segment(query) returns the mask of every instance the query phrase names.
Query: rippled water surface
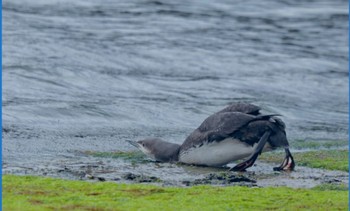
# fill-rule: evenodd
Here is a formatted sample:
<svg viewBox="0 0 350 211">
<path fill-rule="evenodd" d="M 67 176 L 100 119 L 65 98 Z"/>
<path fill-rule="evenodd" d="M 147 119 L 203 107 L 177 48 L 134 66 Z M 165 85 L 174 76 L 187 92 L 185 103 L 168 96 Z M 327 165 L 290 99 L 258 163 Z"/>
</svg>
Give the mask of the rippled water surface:
<svg viewBox="0 0 350 211">
<path fill-rule="evenodd" d="M 123 140 L 155 136 L 179 143 L 208 116 L 230 103 L 239 101 L 250 102 L 261 106 L 266 113 L 280 113 L 287 126 L 287 133 L 292 144 L 295 139 L 348 139 L 348 4 L 346 0 L 304 1 L 287 0 L 261 1 L 246 0 L 238 1 L 165 1 L 127 0 L 123 1 L 61 0 L 3 0 L 3 151 L 5 164 L 31 160 L 33 164 L 50 160 L 77 150 L 111 151 L 132 149 Z"/>
</svg>

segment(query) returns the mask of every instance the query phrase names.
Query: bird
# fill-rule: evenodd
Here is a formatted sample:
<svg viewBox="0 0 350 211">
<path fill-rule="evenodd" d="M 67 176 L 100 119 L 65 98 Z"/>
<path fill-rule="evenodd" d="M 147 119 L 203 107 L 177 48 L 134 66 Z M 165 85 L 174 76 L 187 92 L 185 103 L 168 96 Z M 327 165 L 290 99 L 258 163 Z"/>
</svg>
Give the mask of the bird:
<svg viewBox="0 0 350 211">
<path fill-rule="evenodd" d="M 131 144 L 137 148 L 154 161 L 165 162 L 176 162 L 193 165 L 204 166 L 220 167 L 235 161 L 243 159 L 244 160 L 228 170 L 233 171 L 244 171 L 255 163 L 259 155 L 263 152 L 274 150 L 282 147 L 285 151 L 285 157 L 280 166 L 272 168 L 275 171 L 292 171 L 295 167 L 294 159 L 290 151 L 285 129 L 286 127 L 283 121 L 279 118 L 280 114 L 269 114 L 265 115 L 260 112 L 261 108 L 253 104 L 240 102 L 231 104 L 206 118 L 199 127 L 190 134 L 181 145 L 173 143 L 167 142 L 159 138 L 148 138 L 137 141 L 126 140 Z"/>
</svg>

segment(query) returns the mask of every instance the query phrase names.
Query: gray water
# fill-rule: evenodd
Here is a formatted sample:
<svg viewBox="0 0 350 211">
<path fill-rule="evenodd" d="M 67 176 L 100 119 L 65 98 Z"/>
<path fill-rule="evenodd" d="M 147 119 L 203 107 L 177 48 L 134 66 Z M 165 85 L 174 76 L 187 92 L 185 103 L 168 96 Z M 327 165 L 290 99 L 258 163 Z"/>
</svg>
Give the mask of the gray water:
<svg viewBox="0 0 350 211">
<path fill-rule="evenodd" d="M 334 140 L 348 138 L 348 2 L 344 0 L 304 1 L 289 0 L 243 1 L 208 1 L 122 0 L 118 1 L 66 0 L 3 0 L 3 159 L 5 166 L 34 166 L 47 163 L 57 163 L 61 158 L 77 159 L 73 152 L 86 150 L 99 151 L 132 150 L 131 146 L 125 144 L 125 139 L 134 140 L 152 136 L 160 137 L 172 142 L 179 143 L 208 116 L 233 102 L 249 102 L 261 106 L 264 113 L 280 113 L 287 126 L 287 133 L 292 146 L 295 139 Z"/>
</svg>

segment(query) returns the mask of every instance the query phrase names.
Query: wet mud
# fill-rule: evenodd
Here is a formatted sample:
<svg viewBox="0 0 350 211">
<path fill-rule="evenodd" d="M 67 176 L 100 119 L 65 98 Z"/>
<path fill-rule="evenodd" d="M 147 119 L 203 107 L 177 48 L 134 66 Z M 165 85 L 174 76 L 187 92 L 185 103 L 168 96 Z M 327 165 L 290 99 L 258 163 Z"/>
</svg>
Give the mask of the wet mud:
<svg viewBox="0 0 350 211">
<path fill-rule="evenodd" d="M 13 163 L 10 165 L 6 163 L 3 164 L 3 174 L 35 175 L 55 177 L 68 179 L 92 181 L 97 182 L 112 181 L 120 183 L 141 183 L 154 184 L 164 186 L 178 186 L 183 187 L 187 186 L 200 185 L 232 186 L 234 185 L 256 187 L 285 186 L 295 188 L 311 188 L 323 184 L 336 184 L 348 186 L 348 172 L 334 171 L 296 166 L 295 171 L 289 172 L 279 172 L 273 171 L 273 167 L 278 165 L 259 161 L 245 172 L 232 172 L 227 170 L 235 164 L 220 168 L 203 167 L 172 163 L 161 163 L 149 161 L 145 158 L 139 158 L 135 160 L 128 157 L 119 158 L 111 157 L 97 157 L 85 152 L 75 152 L 73 156 L 65 156 L 60 159 L 43 159 L 48 161 L 37 165 L 33 165 L 26 164 L 23 160 L 17 165 Z"/>
</svg>

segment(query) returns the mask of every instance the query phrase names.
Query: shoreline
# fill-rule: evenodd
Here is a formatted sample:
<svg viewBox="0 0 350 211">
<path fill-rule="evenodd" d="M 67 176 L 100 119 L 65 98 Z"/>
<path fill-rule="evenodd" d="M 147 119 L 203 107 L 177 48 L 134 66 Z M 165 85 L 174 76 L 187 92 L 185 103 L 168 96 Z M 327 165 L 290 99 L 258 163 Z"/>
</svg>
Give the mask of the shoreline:
<svg viewBox="0 0 350 211">
<path fill-rule="evenodd" d="M 177 164 L 149 162 L 140 152 L 76 152 L 76 157 L 85 158 L 75 163 L 66 163 L 59 168 L 54 168 L 51 173 L 46 169 L 41 172 L 36 172 L 37 176 L 22 175 L 33 173 L 36 169 L 17 175 L 5 173 L 3 177 L 3 208 L 9 210 L 47 210 L 58 209 L 81 210 L 134 210 L 138 209 L 167 210 L 181 209 L 202 210 L 225 209 L 267 210 L 276 209 L 348 210 L 349 176 L 347 169 L 326 170 L 334 167 L 332 158 L 343 162 L 340 167 L 344 165 L 348 166 L 348 150 L 331 147 L 321 151 L 318 147 L 294 153 L 297 164 L 295 171 L 291 172 L 275 172 L 271 169 L 283 159 L 283 153 L 279 152 L 263 153 L 255 165 L 246 172 L 230 172 L 225 168 L 216 168 L 192 166 Z M 319 168 L 308 167 L 317 164 Z"/>
<path fill-rule="evenodd" d="M 135 151 L 123 152 L 119 151 L 113 152 L 94 152 L 90 151 L 80 152 L 76 152 L 75 155 L 65 160 L 53 161 L 46 165 L 39 165 L 35 167 L 17 166 L 8 166 L 5 162 L 3 165 L 3 174 L 43 176 L 66 179 L 75 180 L 95 181 L 99 182 L 110 181 L 120 183 L 137 183 L 154 184 L 162 186 L 184 187 L 198 185 L 238 186 L 259 187 L 268 187 L 285 186 L 293 188 L 312 188 L 319 185 L 326 184 L 343 185 L 348 186 L 349 181 L 348 166 L 348 150 L 330 148 L 326 150 L 318 150 L 316 149 L 296 152 L 293 154 L 296 163 L 296 167 L 294 171 L 288 172 L 284 171 L 280 172 L 272 171 L 273 167 L 278 166 L 283 159 L 284 155 L 282 152 L 268 152 L 261 155 L 255 165 L 250 168 L 245 172 L 232 172 L 228 171 L 228 167 L 235 164 L 230 164 L 226 167 L 218 168 L 194 166 L 176 163 L 164 163 L 150 162 L 141 152 Z"/>
</svg>

